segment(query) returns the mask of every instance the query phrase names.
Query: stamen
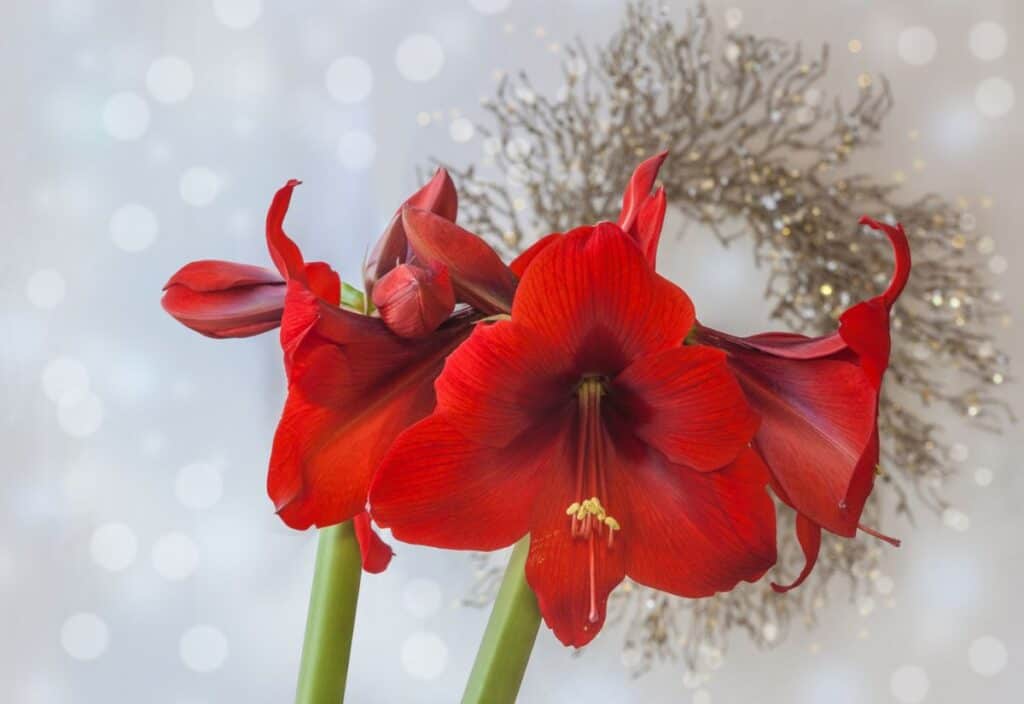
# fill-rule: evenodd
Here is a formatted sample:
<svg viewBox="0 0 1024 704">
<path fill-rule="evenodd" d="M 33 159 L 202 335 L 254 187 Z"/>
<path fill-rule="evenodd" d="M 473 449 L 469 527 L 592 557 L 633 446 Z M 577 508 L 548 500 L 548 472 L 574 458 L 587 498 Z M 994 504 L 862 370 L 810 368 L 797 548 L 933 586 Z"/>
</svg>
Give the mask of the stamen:
<svg viewBox="0 0 1024 704">
<path fill-rule="evenodd" d="M 599 619 L 597 596 L 596 573 L 597 568 L 596 539 L 607 531 L 607 548 L 612 550 L 615 533 L 621 530 L 621 525 L 607 510 L 599 497 L 608 497 L 607 483 L 604 469 L 604 440 L 601 420 L 600 401 L 605 392 L 604 382 L 598 377 L 585 377 L 577 389 L 579 408 L 579 425 L 577 453 L 576 499 L 565 509 L 571 523 L 570 531 L 573 539 L 584 539 L 588 541 L 589 621 L 595 624 Z"/>
</svg>

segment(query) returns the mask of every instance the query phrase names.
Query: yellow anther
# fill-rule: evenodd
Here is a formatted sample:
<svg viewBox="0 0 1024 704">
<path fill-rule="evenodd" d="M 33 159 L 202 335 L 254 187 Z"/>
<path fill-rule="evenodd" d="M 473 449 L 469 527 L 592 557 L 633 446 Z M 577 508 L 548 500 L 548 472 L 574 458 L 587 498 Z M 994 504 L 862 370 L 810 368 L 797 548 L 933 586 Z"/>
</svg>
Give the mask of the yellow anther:
<svg viewBox="0 0 1024 704">
<path fill-rule="evenodd" d="M 611 516 L 606 516 L 603 520 L 604 524 L 612 530 L 617 531 L 621 529 L 621 527 L 617 520 Z"/>
<path fill-rule="evenodd" d="M 566 510 L 566 514 L 571 516 L 571 515 L 575 514 L 579 511 L 580 507 L 580 502 L 573 502 Z"/>
</svg>

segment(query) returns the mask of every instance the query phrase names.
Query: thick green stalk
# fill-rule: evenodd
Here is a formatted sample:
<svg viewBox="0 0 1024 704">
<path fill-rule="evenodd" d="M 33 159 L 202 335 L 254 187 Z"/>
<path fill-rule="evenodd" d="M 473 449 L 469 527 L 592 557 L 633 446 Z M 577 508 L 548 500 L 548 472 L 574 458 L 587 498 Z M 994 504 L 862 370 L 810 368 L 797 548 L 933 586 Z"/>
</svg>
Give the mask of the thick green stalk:
<svg viewBox="0 0 1024 704">
<path fill-rule="evenodd" d="M 296 704 L 339 704 L 343 702 L 361 573 L 361 554 L 351 521 L 320 530 L 314 576 L 307 619 L 296 698 Z"/>
<path fill-rule="evenodd" d="M 529 535 L 517 543 L 513 551 L 495 602 L 462 700 L 462 704 L 513 704 L 516 700 L 537 634 L 541 617 L 535 596 L 525 580 L 525 563 L 529 548 Z"/>
</svg>

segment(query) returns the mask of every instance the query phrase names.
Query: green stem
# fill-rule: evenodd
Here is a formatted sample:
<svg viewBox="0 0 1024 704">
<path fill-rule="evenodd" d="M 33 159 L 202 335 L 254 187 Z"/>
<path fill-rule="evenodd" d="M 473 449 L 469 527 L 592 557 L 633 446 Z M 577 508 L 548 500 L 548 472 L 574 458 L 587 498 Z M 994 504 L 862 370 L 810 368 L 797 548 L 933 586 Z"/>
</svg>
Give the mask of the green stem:
<svg viewBox="0 0 1024 704">
<path fill-rule="evenodd" d="M 295 704 L 339 704 L 343 703 L 361 574 L 361 554 L 351 521 L 320 530 L 314 576 L 307 619 Z"/>
<path fill-rule="evenodd" d="M 462 700 L 462 704 L 513 704 L 516 700 L 537 634 L 541 617 L 535 597 L 525 578 L 525 563 L 529 548 L 529 535 L 517 543 L 513 551 L 495 602 Z"/>
</svg>

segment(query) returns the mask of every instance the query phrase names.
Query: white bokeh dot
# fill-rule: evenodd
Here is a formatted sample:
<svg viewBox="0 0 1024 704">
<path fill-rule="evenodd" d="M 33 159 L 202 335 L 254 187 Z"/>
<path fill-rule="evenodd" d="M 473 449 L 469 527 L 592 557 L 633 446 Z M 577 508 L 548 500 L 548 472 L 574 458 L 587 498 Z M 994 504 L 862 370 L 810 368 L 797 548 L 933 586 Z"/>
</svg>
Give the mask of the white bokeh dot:
<svg viewBox="0 0 1024 704">
<path fill-rule="evenodd" d="M 185 466 L 178 472 L 175 482 L 175 494 L 180 503 L 188 508 L 198 510 L 212 507 L 219 501 L 222 495 L 223 485 L 220 463 L 208 462 L 195 462 Z"/>
<path fill-rule="evenodd" d="M 376 151 L 376 145 L 373 138 L 369 133 L 358 129 L 345 132 L 340 138 L 338 144 L 338 157 L 343 166 L 350 170 L 357 171 L 366 169 L 372 164 Z"/>
<path fill-rule="evenodd" d="M 929 675 L 920 666 L 906 665 L 899 668 L 892 673 L 890 680 L 890 691 L 893 697 L 904 704 L 917 704 L 923 701 L 927 695 L 930 687 Z"/>
<path fill-rule="evenodd" d="M 156 239 L 159 231 L 159 227 L 155 214 L 148 208 L 142 205 L 134 203 L 129 203 L 121 206 L 112 214 L 109 228 L 112 241 L 119 248 L 127 252 L 140 252 L 152 245 Z"/>
<path fill-rule="evenodd" d="M 967 460 L 969 456 L 969 450 L 968 446 L 962 443 L 954 443 L 949 450 L 950 459 L 956 462 L 961 463 Z"/>
<path fill-rule="evenodd" d="M 994 475 L 992 470 L 986 467 L 978 467 L 974 473 L 974 479 L 977 485 L 983 487 L 990 486 L 994 478 Z"/>
<path fill-rule="evenodd" d="M 925 65 L 932 61 L 937 51 L 937 41 L 933 32 L 925 26 L 913 26 L 905 29 L 900 32 L 897 43 L 897 50 L 901 59 L 910 65 L 919 66 Z"/>
<path fill-rule="evenodd" d="M 181 176 L 179 186 L 181 198 L 190 205 L 201 207 L 208 205 L 216 199 L 222 187 L 222 180 L 220 176 L 208 167 L 198 166 L 186 169 Z"/>
<path fill-rule="evenodd" d="M 93 613 L 79 613 L 71 616 L 63 623 L 60 633 L 60 642 L 65 651 L 74 659 L 86 661 L 93 660 L 99 657 L 106 651 L 110 639 L 109 630 L 105 622 Z"/>
<path fill-rule="evenodd" d="M 968 515 L 961 510 L 954 507 L 947 507 L 942 513 L 942 521 L 948 527 L 958 532 L 964 532 L 968 530 L 970 526 L 970 521 Z"/>
<path fill-rule="evenodd" d="M 165 579 L 173 581 L 179 581 L 185 579 L 193 574 L 199 566 L 199 551 L 193 540 L 182 532 L 170 532 L 159 537 L 153 547 L 151 558 L 154 569 Z"/>
<path fill-rule="evenodd" d="M 90 542 L 90 554 L 93 560 L 98 566 L 113 572 L 119 572 L 125 570 L 133 564 L 138 550 L 138 539 L 130 527 L 122 523 L 108 523 L 98 527 L 93 533 Z"/>
<path fill-rule="evenodd" d="M 445 60 L 443 48 L 435 37 L 425 34 L 413 34 L 404 38 L 398 45 L 395 56 L 396 65 L 400 74 L 408 80 L 416 82 L 424 82 L 435 78 L 442 70 Z"/>
<path fill-rule="evenodd" d="M 1003 255 L 995 255 L 989 259 L 988 264 L 989 270 L 994 274 L 1002 274 L 1006 272 L 1008 268 L 1008 260 Z"/>
<path fill-rule="evenodd" d="M 452 121 L 449 127 L 449 133 L 454 142 L 462 143 L 470 141 L 473 137 L 475 132 L 475 128 L 472 122 L 468 118 L 460 117 Z"/>
<path fill-rule="evenodd" d="M 326 72 L 325 79 L 326 89 L 333 99 L 342 104 L 351 104 L 363 101 L 370 95 L 373 87 L 373 73 L 369 63 L 360 57 L 352 56 L 346 56 L 334 60 L 329 66 Z"/>
<path fill-rule="evenodd" d="M 102 400 L 94 393 L 87 391 L 79 395 L 62 397 L 58 404 L 57 410 L 58 424 L 69 435 L 76 438 L 85 438 L 94 434 L 101 427 L 104 416 L 104 406 Z"/>
<path fill-rule="evenodd" d="M 182 101 L 190 95 L 193 89 L 194 79 L 192 68 L 188 62 L 178 56 L 163 56 L 153 61 L 146 74 L 146 86 L 151 96 L 159 102 L 168 104 Z"/>
<path fill-rule="evenodd" d="M 994 676 L 1003 671 L 1008 662 L 1008 651 L 1002 641 L 992 636 L 983 636 L 973 641 L 970 645 L 968 651 L 968 659 L 971 669 L 977 674 L 988 677 Z"/>
<path fill-rule="evenodd" d="M 975 104 L 978 110 L 987 117 L 1002 117 L 1012 110 L 1015 100 L 1015 94 L 1013 86 L 1009 81 L 1001 77 L 991 77 L 981 81 L 978 85 L 975 92 Z"/>
<path fill-rule="evenodd" d="M 724 14 L 726 26 L 729 30 L 736 29 L 743 22 L 743 13 L 741 9 L 736 7 L 732 7 L 727 9 Z"/>
<path fill-rule="evenodd" d="M 63 276 L 56 270 L 47 268 L 38 270 L 30 275 L 26 283 L 26 295 L 30 303 L 38 308 L 46 310 L 53 309 L 63 301 L 66 290 L 66 285 Z"/>
<path fill-rule="evenodd" d="M 507 10 L 511 3 L 511 0 L 468 0 L 471 7 L 482 14 L 489 15 L 498 14 Z"/>
<path fill-rule="evenodd" d="M 1007 48 L 1008 42 L 1006 30 L 998 23 L 990 21 L 983 21 L 974 25 L 969 32 L 968 43 L 971 53 L 977 58 L 984 61 L 993 61 L 1003 56 Z"/>
<path fill-rule="evenodd" d="M 441 606 L 442 594 L 439 585 L 433 580 L 422 578 L 417 578 L 412 580 L 403 588 L 402 601 L 405 608 L 413 615 L 419 618 L 426 618 L 436 613 Z"/>
<path fill-rule="evenodd" d="M 262 0 L 213 0 L 213 11 L 218 20 L 228 28 L 238 30 L 245 29 L 255 24 L 262 14 Z"/>
<path fill-rule="evenodd" d="M 108 135 L 118 140 L 131 141 L 141 138 L 147 130 L 150 122 L 150 111 L 147 103 L 141 96 L 132 92 L 121 92 L 110 97 L 105 103 L 102 114 L 102 120 L 104 128 Z"/>
<path fill-rule="evenodd" d="M 186 667 L 197 672 L 206 673 L 215 671 L 223 665 L 228 656 L 229 651 L 227 638 L 219 629 L 208 625 L 198 625 L 190 628 L 183 633 L 179 642 L 179 654 Z"/>
<path fill-rule="evenodd" d="M 433 680 L 439 678 L 446 668 L 448 656 L 448 649 L 443 641 L 437 634 L 426 632 L 416 632 L 407 637 L 401 646 L 400 659 L 403 667 L 407 674 L 416 679 L 427 680 Z"/>
<path fill-rule="evenodd" d="M 81 397 L 89 390 L 90 382 L 88 371 L 79 360 L 69 357 L 58 357 L 47 363 L 43 370 L 42 377 L 42 386 L 45 394 L 53 403 L 58 403 L 65 399 L 71 399 Z"/>
</svg>

